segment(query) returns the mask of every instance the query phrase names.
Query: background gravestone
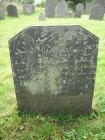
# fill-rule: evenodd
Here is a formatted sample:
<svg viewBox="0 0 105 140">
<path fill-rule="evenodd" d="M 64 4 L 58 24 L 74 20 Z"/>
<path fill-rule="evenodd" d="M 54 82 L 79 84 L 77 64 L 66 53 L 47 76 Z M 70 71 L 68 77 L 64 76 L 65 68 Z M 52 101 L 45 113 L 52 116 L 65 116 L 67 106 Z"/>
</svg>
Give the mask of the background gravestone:
<svg viewBox="0 0 105 140">
<path fill-rule="evenodd" d="M 44 11 L 42 11 L 39 15 L 39 21 L 45 21 L 46 20 L 46 16 Z"/>
<path fill-rule="evenodd" d="M 91 14 L 90 13 L 93 3 L 92 2 L 90 3 L 86 3 L 85 11 L 87 14 Z"/>
<path fill-rule="evenodd" d="M 104 7 L 103 6 L 99 4 L 96 4 L 92 6 L 90 14 L 89 19 L 102 20 L 103 20 L 104 16 Z"/>
<path fill-rule="evenodd" d="M 52 113 L 64 113 L 64 114 L 72 112 L 80 114 L 91 112 L 92 100 L 93 96 L 95 79 L 98 48 L 98 38 L 83 28 L 74 24 L 73 26 L 35 26 L 29 27 L 24 30 L 12 38 L 9 43 L 10 55 L 13 73 L 14 82 L 17 99 L 18 106 L 20 111 L 27 112 L 31 112 Z"/>
<path fill-rule="evenodd" d="M 34 13 L 34 5 L 33 4 L 25 3 L 23 6 L 23 10 L 24 14 L 30 14 Z"/>
<path fill-rule="evenodd" d="M 80 11 L 82 15 L 84 12 L 84 5 L 82 3 L 78 3 L 76 6 L 76 11 Z"/>
<path fill-rule="evenodd" d="M 14 17 L 18 17 L 18 13 L 17 8 L 16 6 L 10 4 L 10 5 L 7 6 L 7 10 L 8 16 Z"/>
<path fill-rule="evenodd" d="M 93 5 L 98 4 L 102 5 L 104 8 L 104 14 L 105 12 L 105 0 L 93 0 Z"/>
<path fill-rule="evenodd" d="M 0 6 L 0 20 L 5 19 L 5 15 L 3 6 L 1 4 Z"/>
<path fill-rule="evenodd" d="M 56 16 L 61 17 L 66 17 L 68 12 L 68 5 L 66 1 L 65 0 L 61 0 L 59 1 L 58 2 L 58 3 L 56 7 Z"/>
<path fill-rule="evenodd" d="M 55 17 L 55 11 L 57 3 L 57 0 L 46 0 L 45 12 L 47 17 Z"/>
</svg>

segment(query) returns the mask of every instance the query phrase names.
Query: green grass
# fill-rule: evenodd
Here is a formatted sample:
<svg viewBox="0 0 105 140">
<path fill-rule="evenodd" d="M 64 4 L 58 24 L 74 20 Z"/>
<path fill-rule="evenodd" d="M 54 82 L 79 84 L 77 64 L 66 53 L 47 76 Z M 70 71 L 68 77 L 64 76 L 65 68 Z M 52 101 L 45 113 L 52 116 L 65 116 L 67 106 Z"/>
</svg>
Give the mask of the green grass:
<svg viewBox="0 0 105 140">
<path fill-rule="evenodd" d="M 7 140 L 105 140 L 105 20 L 103 21 L 88 20 L 88 16 L 84 16 L 80 19 L 68 18 L 54 18 L 48 19 L 45 21 L 39 22 L 38 19 L 38 10 L 35 15 L 28 16 L 22 15 L 21 14 L 19 18 L 12 18 L 6 17 L 6 19 L 2 21 L 0 21 L 0 52 L 0 139 Z M 93 105 L 97 110 L 98 114 L 94 113 L 84 116 L 76 116 L 69 114 L 71 115 L 64 116 L 59 114 L 59 115 L 42 116 L 41 114 L 37 114 L 33 116 L 23 115 L 24 116 L 19 116 L 17 111 L 16 100 L 15 94 L 14 91 L 10 61 L 9 54 L 8 44 L 8 40 L 24 28 L 31 25 L 69 25 L 71 24 L 78 24 L 84 27 L 93 33 L 100 38 L 100 42 L 98 60 L 97 74 L 96 78 L 95 91 L 94 96 Z"/>
</svg>

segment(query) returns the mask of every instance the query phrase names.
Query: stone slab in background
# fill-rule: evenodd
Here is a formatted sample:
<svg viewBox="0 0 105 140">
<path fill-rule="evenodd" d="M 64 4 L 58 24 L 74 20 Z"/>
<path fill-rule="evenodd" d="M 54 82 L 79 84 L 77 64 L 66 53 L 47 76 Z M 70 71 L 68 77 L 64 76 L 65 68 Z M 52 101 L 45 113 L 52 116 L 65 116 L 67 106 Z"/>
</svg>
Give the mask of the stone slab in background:
<svg viewBox="0 0 105 140">
<path fill-rule="evenodd" d="M 93 3 L 92 2 L 88 2 L 87 4 L 86 2 L 85 12 L 88 14 L 90 14 L 91 9 L 93 5 Z"/>
<path fill-rule="evenodd" d="M 89 19 L 102 20 L 103 20 L 104 16 L 104 7 L 103 6 L 99 4 L 96 4 L 92 6 L 90 13 Z"/>
<path fill-rule="evenodd" d="M 46 0 L 45 12 L 47 17 L 55 17 L 55 11 L 57 3 L 57 0 Z"/>
<path fill-rule="evenodd" d="M 102 5 L 104 8 L 104 14 L 105 12 L 105 0 L 93 0 L 93 5 L 98 4 Z"/>
<path fill-rule="evenodd" d="M 84 12 L 84 5 L 82 3 L 78 3 L 76 6 L 76 11 L 81 11 L 81 14 L 85 13 Z"/>
<path fill-rule="evenodd" d="M 34 5 L 33 4 L 25 3 L 23 6 L 23 13 L 26 14 L 30 14 L 34 13 Z"/>
<path fill-rule="evenodd" d="M 0 5 L 0 20 L 5 19 L 5 13 L 4 9 L 2 5 Z"/>
<path fill-rule="evenodd" d="M 65 0 L 62 0 L 58 1 L 56 8 L 56 16 L 59 17 L 66 17 L 68 13 L 68 5 L 66 1 Z"/>
<path fill-rule="evenodd" d="M 19 110 L 22 112 L 32 113 L 39 112 L 44 114 L 55 113 L 61 113 L 65 114 L 70 113 L 82 114 L 91 112 L 92 106 L 92 100 L 93 96 L 95 79 L 96 71 L 97 60 L 98 46 L 98 38 L 94 35 L 85 29 L 77 25 L 70 26 L 35 26 L 29 27 L 25 29 L 12 38 L 9 42 L 10 55 L 13 74 L 15 88 L 18 106 Z"/>
<path fill-rule="evenodd" d="M 11 4 L 7 6 L 7 10 L 8 16 L 13 17 L 18 17 L 18 14 L 17 7 L 14 5 Z"/>
</svg>

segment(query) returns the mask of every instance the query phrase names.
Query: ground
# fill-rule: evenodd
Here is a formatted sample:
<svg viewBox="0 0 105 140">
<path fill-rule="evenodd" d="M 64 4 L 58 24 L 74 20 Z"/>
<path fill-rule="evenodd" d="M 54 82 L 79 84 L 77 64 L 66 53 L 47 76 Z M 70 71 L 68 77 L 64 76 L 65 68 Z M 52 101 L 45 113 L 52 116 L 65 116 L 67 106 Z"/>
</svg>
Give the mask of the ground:
<svg viewBox="0 0 105 140">
<path fill-rule="evenodd" d="M 105 140 L 105 19 L 102 21 L 88 20 L 88 16 L 84 15 L 81 19 L 67 18 L 54 18 L 48 19 L 45 21 L 38 22 L 38 10 L 36 13 L 30 16 L 20 15 L 19 18 L 12 18 L 6 17 L 6 19 L 0 22 L 0 139 L 7 140 Z M 93 103 L 94 112 L 88 115 L 82 116 L 76 116 L 72 114 L 65 116 L 59 114 L 44 116 L 40 114 L 30 115 L 18 115 L 16 100 L 13 83 L 12 76 L 10 61 L 9 55 L 8 40 L 24 28 L 31 25 L 69 25 L 72 24 L 79 24 L 100 38 L 99 52 L 98 57 L 98 62 L 96 80 L 94 96 Z"/>
</svg>

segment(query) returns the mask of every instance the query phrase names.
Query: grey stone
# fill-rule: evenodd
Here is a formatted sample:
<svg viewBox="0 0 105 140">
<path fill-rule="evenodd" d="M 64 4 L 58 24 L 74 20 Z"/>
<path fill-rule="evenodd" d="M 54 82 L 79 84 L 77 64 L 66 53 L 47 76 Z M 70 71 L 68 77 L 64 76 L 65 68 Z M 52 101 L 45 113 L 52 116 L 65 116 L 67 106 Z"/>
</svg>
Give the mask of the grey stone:
<svg viewBox="0 0 105 140">
<path fill-rule="evenodd" d="M 7 6 L 7 10 L 8 16 L 14 17 L 18 17 L 18 14 L 17 7 L 14 5 L 11 4 Z"/>
<path fill-rule="evenodd" d="M 68 12 L 68 5 L 66 1 L 64 0 L 59 0 L 57 5 L 56 8 L 56 16 L 61 17 L 66 17 Z"/>
<path fill-rule="evenodd" d="M 93 0 L 93 5 L 98 4 L 102 5 L 104 8 L 104 14 L 105 12 L 105 0 Z"/>
<path fill-rule="evenodd" d="M 103 20 L 104 16 L 104 7 L 103 6 L 99 4 L 96 4 L 92 6 L 90 14 L 89 19 L 102 20 Z"/>
<path fill-rule="evenodd" d="M 88 31 L 81 27 L 77 25 L 70 26 L 35 26 L 29 27 L 25 29 L 12 38 L 9 42 L 10 55 L 14 81 L 15 88 L 17 99 L 18 107 L 21 112 L 26 112 L 30 113 L 35 112 L 39 112 L 44 114 L 55 113 L 61 113 L 65 114 L 70 113 L 82 114 L 91 112 L 93 95 L 96 71 L 97 58 L 98 48 L 98 38 L 94 35 Z"/>
<path fill-rule="evenodd" d="M 34 13 L 34 5 L 29 3 L 25 3 L 23 6 L 23 10 L 24 14 L 28 14 L 26 15 Z"/>
<path fill-rule="evenodd" d="M 81 11 L 81 14 L 85 13 L 84 12 L 84 5 L 82 3 L 78 3 L 76 6 L 76 11 Z"/>
<path fill-rule="evenodd" d="M 46 0 L 45 12 L 47 17 L 55 17 L 55 11 L 57 3 L 57 0 Z"/>
<path fill-rule="evenodd" d="M 5 14 L 4 9 L 2 5 L 0 5 L 0 20 L 5 19 Z"/>
<path fill-rule="evenodd" d="M 39 15 L 39 21 L 45 21 L 46 19 L 46 15 L 44 11 L 42 11 Z"/>
<path fill-rule="evenodd" d="M 93 5 L 92 1 L 90 4 L 89 2 L 87 3 L 86 4 L 85 12 L 88 14 L 90 14 L 91 9 Z"/>
<path fill-rule="evenodd" d="M 82 13 L 81 12 L 81 11 L 76 10 L 74 16 L 76 18 L 81 18 Z"/>
</svg>

